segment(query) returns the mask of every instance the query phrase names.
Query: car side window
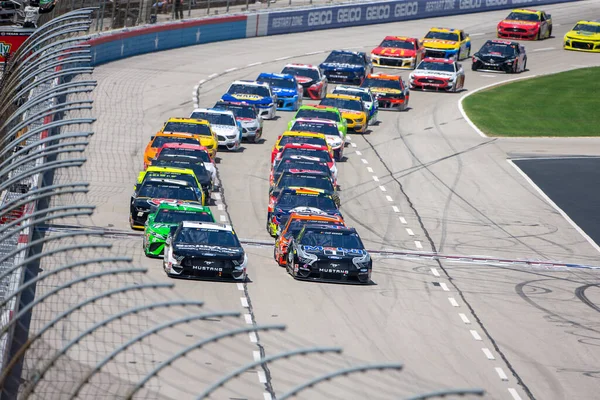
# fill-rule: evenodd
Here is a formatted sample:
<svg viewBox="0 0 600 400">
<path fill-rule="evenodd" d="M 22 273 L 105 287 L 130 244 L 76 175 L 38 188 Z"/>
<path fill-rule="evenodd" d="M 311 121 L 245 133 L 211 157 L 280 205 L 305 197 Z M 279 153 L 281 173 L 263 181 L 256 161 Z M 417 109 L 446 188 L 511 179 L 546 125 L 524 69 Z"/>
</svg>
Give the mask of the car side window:
<svg viewBox="0 0 600 400">
<path fill-rule="evenodd" d="M 461 42 L 465 40 L 464 38 L 464 34 L 465 33 L 461 32 L 459 34 L 459 39 Z"/>
</svg>

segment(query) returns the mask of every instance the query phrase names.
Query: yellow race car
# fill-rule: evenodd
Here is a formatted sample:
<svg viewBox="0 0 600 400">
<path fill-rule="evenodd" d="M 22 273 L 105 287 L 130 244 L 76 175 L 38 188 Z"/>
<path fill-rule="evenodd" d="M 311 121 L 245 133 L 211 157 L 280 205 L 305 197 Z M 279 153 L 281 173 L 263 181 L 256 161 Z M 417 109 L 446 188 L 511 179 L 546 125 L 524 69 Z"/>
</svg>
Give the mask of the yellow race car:
<svg viewBox="0 0 600 400">
<path fill-rule="evenodd" d="M 360 97 L 347 95 L 335 94 L 327 94 L 325 98 L 321 100 L 320 105 L 323 105 L 337 108 L 346 120 L 348 129 L 355 130 L 353 131 L 363 133 L 366 131 L 368 124 L 368 118 L 367 113 L 368 111 L 365 107 L 363 102 Z"/>
<path fill-rule="evenodd" d="M 422 40 L 422 43 L 425 48 L 425 57 L 449 59 L 459 61 L 470 57 L 471 51 L 471 39 L 463 30 L 438 27 L 432 27 Z"/>
<path fill-rule="evenodd" d="M 590 21 L 583 20 L 578 22 L 573 28 L 573 29 L 566 33 L 564 37 L 564 49 L 570 50 L 590 52 L 600 52 L 600 20 Z"/>
</svg>

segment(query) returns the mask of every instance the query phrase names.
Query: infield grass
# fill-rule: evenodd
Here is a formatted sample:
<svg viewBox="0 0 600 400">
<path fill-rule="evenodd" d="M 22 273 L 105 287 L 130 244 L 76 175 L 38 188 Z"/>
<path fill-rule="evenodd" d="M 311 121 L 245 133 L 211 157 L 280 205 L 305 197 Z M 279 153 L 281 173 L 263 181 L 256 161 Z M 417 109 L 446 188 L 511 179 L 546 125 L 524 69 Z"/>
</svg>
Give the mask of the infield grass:
<svg viewBox="0 0 600 400">
<path fill-rule="evenodd" d="M 486 134 L 490 136 L 517 137 L 539 137 L 543 136 L 564 137 L 600 136 L 600 66 L 575 70 L 513 82 L 481 91 L 469 96 L 462 101 L 464 110 L 473 123 Z"/>
</svg>

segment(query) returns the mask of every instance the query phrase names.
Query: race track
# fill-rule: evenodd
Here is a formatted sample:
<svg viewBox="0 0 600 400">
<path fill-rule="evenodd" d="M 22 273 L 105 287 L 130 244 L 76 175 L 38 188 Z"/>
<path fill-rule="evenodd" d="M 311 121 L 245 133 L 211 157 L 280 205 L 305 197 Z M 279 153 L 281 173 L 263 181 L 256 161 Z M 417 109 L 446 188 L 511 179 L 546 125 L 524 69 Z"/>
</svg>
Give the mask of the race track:
<svg viewBox="0 0 600 400">
<path fill-rule="evenodd" d="M 245 287 L 211 282 L 174 281 L 183 298 L 203 300 L 212 308 L 248 312 L 257 324 L 284 323 L 297 345 L 343 346 L 348 356 L 365 361 L 405 362 L 405 372 L 395 376 L 396 399 L 423 390 L 450 387 L 483 387 L 490 399 L 591 399 L 598 390 L 600 349 L 600 273 L 581 269 L 528 267 L 508 264 L 501 266 L 375 256 L 373 286 L 363 287 L 295 282 L 272 260 L 272 246 L 247 246 L 250 282 Z M 353 134 L 346 161 L 338 164 L 343 212 L 348 224 L 356 227 L 370 250 L 429 251 L 465 256 L 482 255 L 515 259 L 522 258 L 599 265 L 600 253 L 529 185 L 507 159 L 525 155 L 600 155 L 599 139 L 500 139 L 480 137 L 467 123 L 457 107 L 461 94 L 411 92 L 408 112 L 380 112 L 381 123 L 364 136 Z M 253 79 L 261 72 L 279 72 L 287 62 L 320 63 L 326 54 L 305 54 L 345 47 L 370 51 L 387 34 L 422 37 L 430 26 L 461 27 L 471 34 L 475 51 L 494 34 L 496 25 L 509 11 L 505 11 L 208 44 L 136 57 L 98 67 L 93 75 L 100 83 L 95 92 L 95 134 L 88 149 L 84 175 L 91 184 L 90 197 L 98 207 L 93 219 L 95 225 L 115 229 L 115 250 L 149 268 L 154 281 L 167 281 L 157 260 L 144 258 L 140 237 L 128 227 L 129 198 L 142 161 L 143 150 L 150 136 L 171 116 L 188 116 L 192 109 L 192 88 L 201 80 L 234 67 L 239 69 L 209 81 L 200 88 L 200 106 L 212 106 L 233 79 Z M 242 239 L 272 242 L 265 230 L 270 149 L 275 138 L 284 130 L 292 114 L 280 111 L 278 120 L 265 122 L 264 143 L 246 144 L 240 153 L 219 152 L 218 171 L 223 188 L 213 212 L 231 221 Z M 600 13 L 600 0 L 543 7 L 554 19 L 554 38 L 526 44 L 529 68 L 523 77 L 600 64 L 599 55 L 562 51 L 562 36 L 577 20 Z M 387 396 L 377 392 L 377 384 L 368 385 L 364 392 L 332 384 L 329 391 L 307 392 L 306 398 L 391 398 L 389 386 Z M 272 365 L 265 379 L 280 393 L 292 387 L 297 370 L 286 362 Z M 470 60 L 464 60 L 467 92 L 515 76 L 470 71 Z M 162 382 L 162 394 L 175 399 L 192 398 L 183 377 L 172 376 Z M 249 398 L 258 398 L 264 385 L 254 375 L 241 390 Z M 267 356 L 283 346 L 266 335 L 260 337 Z M 250 360 L 256 346 L 246 339 L 248 348 L 240 347 Z M 230 368 L 225 360 L 213 366 L 215 373 Z M 387 70 L 408 78 L 408 71 Z M 245 308 L 239 298 L 246 298 L 249 307 Z M 514 99 L 526 103 L 537 99 Z"/>
</svg>

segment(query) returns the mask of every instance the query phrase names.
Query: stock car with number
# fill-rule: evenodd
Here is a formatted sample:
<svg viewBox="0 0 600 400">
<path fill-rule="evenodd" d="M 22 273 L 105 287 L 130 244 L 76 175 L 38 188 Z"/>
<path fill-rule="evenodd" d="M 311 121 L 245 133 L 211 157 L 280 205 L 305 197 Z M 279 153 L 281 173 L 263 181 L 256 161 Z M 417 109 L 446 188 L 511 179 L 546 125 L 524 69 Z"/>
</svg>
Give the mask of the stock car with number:
<svg viewBox="0 0 600 400">
<path fill-rule="evenodd" d="M 166 143 L 158 149 L 155 157 L 150 161 L 159 160 L 163 157 L 184 157 L 193 161 L 202 161 L 206 170 L 210 173 L 213 184 L 216 182 L 216 167 L 214 159 L 210 157 L 210 153 L 206 147 L 195 144 L 179 143 Z"/>
<path fill-rule="evenodd" d="M 144 151 L 144 167 L 148 165 L 151 159 L 155 157 L 158 149 L 167 143 L 181 143 L 204 146 L 208 149 L 211 158 L 214 158 L 218 149 L 218 142 L 216 133 L 212 130 L 209 122 L 205 120 L 185 118 L 170 118 L 156 135 L 152 136 Z"/>
<path fill-rule="evenodd" d="M 373 66 L 368 56 L 365 52 L 357 52 L 342 50 L 333 50 L 328 56 L 319 66 L 329 83 L 347 83 L 360 85 L 367 75 L 373 72 Z"/>
<path fill-rule="evenodd" d="M 433 58 L 444 58 L 459 61 L 470 57 L 471 51 L 471 39 L 463 30 L 438 27 L 432 27 L 422 40 L 423 45 L 425 48 L 425 53 L 424 57 Z"/>
<path fill-rule="evenodd" d="M 207 222 L 200 222 L 184 221 L 171 228 L 166 240 L 164 249 L 163 268 L 167 276 L 174 278 L 201 279 L 211 279 L 245 281 L 247 276 L 247 256 L 233 228 L 229 225 Z"/>
<path fill-rule="evenodd" d="M 262 73 L 256 78 L 256 82 L 269 84 L 273 92 L 277 97 L 277 109 L 285 111 L 297 111 L 302 104 L 303 98 L 303 88 L 299 83 L 294 75 L 290 74 Z"/>
<path fill-rule="evenodd" d="M 254 143 L 259 140 L 262 135 L 263 127 L 263 120 L 260 116 L 257 107 L 254 105 L 243 102 L 232 102 L 218 101 L 213 108 L 218 109 L 231 110 L 234 114 L 237 122 L 241 125 L 242 131 L 242 138 L 248 140 L 248 142 Z"/>
<path fill-rule="evenodd" d="M 162 178 L 147 178 L 139 185 L 131 196 L 129 221 L 132 229 L 143 229 L 151 208 L 163 202 L 176 200 L 194 202 L 204 204 L 202 191 L 194 185 L 184 180 Z"/>
<path fill-rule="evenodd" d="M 472 65 L 471 69 L 474 71 L 483 70 L 490 71 L 500 71 L 508 73 L 519 73 L 526 70 L 527 58 L 525 47 L 518 42 L 501 40 L 488 40 L 479 51 L 474 54 L 472 58 Z"/>
<path fill-rule="evenodd" d="M 322 172 L 330 175 L 330 178 L 336 188 L 337 186 L 337 182 L 331 171 L 329 165 L 324 161 L 317 157 L 313 157 L 305 155 L 288 155 L 283 157 L 277 165 L 273 168 L 271 170 L 269 178 L 269 186 L 272 187 L 284 172 L 294 169 L 301 170 L 310 170 Z"/>
<path fill-rule="evenodd" d="M 409 84 L 411 90 L 417 89 L 456 92 L 464 88 L 465 77 L 465 73 L 461 64 L 453 60 L 443 59 L 425 58 L 409 76 Z"/>
<path fill-rule="evenodd" d="M 313 210 L 307 207 L 307 211 L 291 212 L 285 224 L 281 224 L 276 233 L 277 237 L 274 247 L 274 258 L 279 266 L 285 266 L 287 262 L 286 255 L 290 239 L 298 234 L 304 225 L 313 224 L 346 226 L 342 216 L 329 215 L 317 209 Z"/>
<path fill-rule="evenodd" d="M 304 155 L 316 158 L 318 158 L 320 162 L 325 162 L 329 167 L 334 180 L 337 181 L 338 170 L 337 169 L 336 163 L 331 153 L 330 147 L 306 144 L 289 143 L 285 145 L 281 151 L 277 155 L 273 163 L 272 169 L 275 169 L 280 162 L 286 157 L 294 155 Z"/>
<path fill-rule="evenodd" d="M 325 281 L 347 283 L 371 284 L 372 260 L 355 229 L 341 226 L 331 225 L 308 224 L 303 226 L 297 235 L 290 238 L 286 255 L 286 269 L 295 279 Z"/>
<path fill-rule="evenodd" d="M 303 105 L 296 113 L 292 119 L 288 124 L 288 131 L 294 124 L 297 118 L 317 118 L 330 120 L 336 122 L 340 131 L 344 135 L 346 135 L 348 129 L 346 120 L 337 108 L 321 105 Z"/>
<path fill-rule="evenodd" d="M 337 85 L 332 92 L 332 94 L 339 94 L 351 96 L 355 96 L 359 97 L 362 101 L 364 105 L 365 110 L 367 110 L 368 122 L 369 126 L 378 123 L 378 103 L 377 99 L 375 95 L 370 88 L 352 86 L 342 85 Z"/>
<path fill-rule="evenodd" d="M 150 213 L 147 218 L 144 231 L 143 247 L 145 255 L 149 257 L 157 257 L 163 254 L 165 242 L 171 227 L 177 226 L 181 222 L 185 221 L 204 222 L 216 222 L 212 213 L 209 207 L 204 206 L 200 203 L 175 201 L 169 202 L 168 201 L 159 204 L 151 209 Z"/>
<path fill-rule="evenodd" d="M 170 166 L 160 166 L 150 165 L 147 169 L 140 172 L 135 185 L 134 186 L 134 191 L 138 191 L 138 188 L 143 184 L 146 179 L 161 178 L 180 180 L 185 181 L 197 188 L 202 190 L 202 186 L 195 173 L 194 170 L 187 168 L 182 168 Z M 202 192 L 202 204 L 205 204 L 204 190 Z"/>
<path fill-rule="evenodd" d="M 303 89 L 303 96 L 315 100 L 321 99 L 327 94 L 328 86 L 328 81 L 326 77 L 318 66 L 307 64 L 288 64 L 282 69 L 281 73 L 284 74 L 294 75 Z"/>
<path fill-rule="evenodd" d="M 379 46 L 375 48 L 371 51 L 371 59 L 374 66 L 382 67 L 406 69 L 414 69 L 420 62 L 424 58 L 425 50 L 424 46 L 418 38 L 414 38 L 401 36 L 386 36 Z"/>
<path fill-rule="evenodd" d="M 587 20 L 581 20 L 569 31 L 564 35 L 563 44 L 564 49 L 588 52 L 600 52 L 600 20 L 591 21 Z"/>
<path fill-rule="evenodd" d="M 163 154 L 162 156 L 158 155 L 159 159 L 153 159 L 151 162 L 150 167 L 157 167 L 189 169 L 193 172 L 202 189 L 205 200 L 208 204 L 214 186 L 211 174 L 206 168 L 203 160 L 194 159 L 192 158 L 179 155 L 173 155 Z"/>
<path fill-rule="evenodd" d="M 384 74 L 370 74 L 360 87 L 369 88 L 376 96 L 378 104 L 378 108 L 382 110 L 392 110 L 407 111 L 410 96 L 410 92 L 404 81 L 400 76 Z"/>
<path fill-rule="evenodd" d="M 328 94 L 325 98 L 321 100 L 320 105 L 322 105 L 337 108 L 342 113 L 342 117 L 345 118 L 347 124 L 347 128 L 352 130 L 358 133 L 362 133 L 366 132 L 368 125 L 368 111 L 360 97 L 340 94 Z"/>
<path fill-rule="evenodd" d="M 272 90 L 269 84 L 265 83 L 260 83 L 248 80 L 237 80 L 232 83 L 225 94 L 221 98 L 222 101 L 231 102 L 244 102 L 255 105 L 259 109 L 259 114 L 262 118 L 270 120 L 276 118 L 277 104 L 277 95 Z"/>
<path fill-rule="evenodd" d="M 281 222 L 288 219 L 290 213 L 295 211 L 297 207 L 308 207 L 315 208 L 332 215 L 341 216 L 341 213 L 332 195 L 327 194 L 322 191 L 314 189 L 293 188 L 288 188 L 281 191 L 274 204 L 273 211 L 267 213 L 267 221 L 266 225 L 267 231 L 274 238 Z"/>
<path fill-rule="evenodd" d="M 331 195 L 337 207 L 339 207 L 341 203 L 332 179 L 330 174 L 325 172 L 307 169 L 292 169 L 283 172 L 277 182 L 269 190 L 269 195 L 268 212 L 272 212 L 276 201 L 282 191 L 286 189 L 302 189 L 317 190 L 323 193 Z"/>
<path fill-rule="evenodd" d="M 543 11 L 527 9 L 515 9 L 509 13 L 507 17 L 498 23 L 497 28 L 497 37 L 504 39 L 539 40 L 551 37 L 552 31 L 552 22 L 551 15 Z"/>
<path fill-rule="evenodd" d="M 272 149 L 271 156 L 271 163 L 273 163 L 278 154 L 282 151 L 283 147 L 287 144 L 293 143 L 300 144 L 306 144 L 329 147 L 331 155 L 333 156 L 333 150 L 329 144 L 326 137 L 321 133 L 298 131 L 286 131 L 276 139 L 276 141 Z"/>
<path fill-rule="evenodd" d="M 197 118 L 209 121 L 212 130 L 217 134 L 218 144 L 220 146 L 226 147 L 229 151 L 236 151 L 240 149 L 243 134 L 242 133 L 242 125 L 236 120 L 235 115 L 232 110 L 218 109 L 197 108 L 191 113 L 190 118 Z"/>
<path fill-rule="evenodd" d="M 344 149 L 347 142 L 346 135 L 339 131 L 337 123 L 333 121 L 329 120 L 314 118 L 298 118 L 294 120 L 293 125 L 289 128 L 293 132 L 311 132 L 325 135 L 327 143 L 332 149 L 334 157 L 336 161 L 341 161 L 343 158 Z"/>
</svg>

